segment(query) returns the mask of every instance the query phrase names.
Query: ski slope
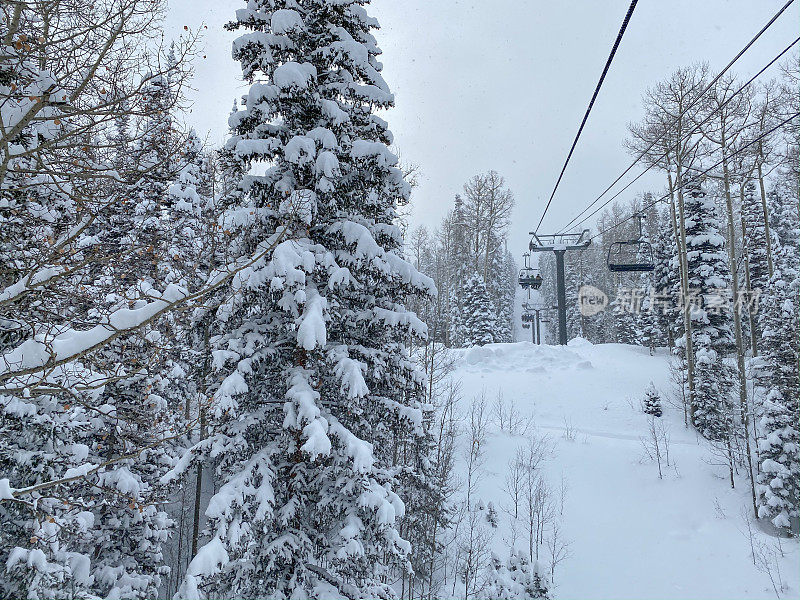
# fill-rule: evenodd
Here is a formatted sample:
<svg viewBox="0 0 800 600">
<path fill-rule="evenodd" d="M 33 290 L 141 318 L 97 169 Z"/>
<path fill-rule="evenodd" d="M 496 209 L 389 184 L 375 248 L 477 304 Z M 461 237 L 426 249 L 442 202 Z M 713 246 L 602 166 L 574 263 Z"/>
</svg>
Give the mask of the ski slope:
<svg viewBox="0 0 800 600">
<path fill-rule="evenodd" d="M 671 464 L 660 481 L 655 463 L 646 460 L 641 438 L 646 435 L 649 418 L 640 411 L 640 399 L 651 380 L 664 397 L 672 392 L 666 353 L 650 356 L 646 348 L 613 344 L 593 345 L 583 340 L 573 340 L 568 347 L 536 346 L 528 342 L 497 344 L 458 351 L 457 377 L 462 381 L 465 402 L 469 402 L 484 390 L 490 406 L 498 391 L 533 418 L 535 434 L 548 436 L 556 451 L 543 467 L 551 488 L 558 491 L 563 475 L 568 485 L 562 521 L 571 556 L 555 570 L 555 599 L 744 599 L 777 597 L 768 576 L 754 567 L 743 513 L 751 506 L 747 480 L 741 475 L 732 490 L 724 467 L 714 465 L 710 450 L 692 430 L 684 427 L 682 410 L 664 402 L 664 420 L 669 431 Z M 527 438 L 502 433 L 493 422 L 488 440 L 486 474 L 479 487 L 479 498 L 498 507 L 509 504 L 503 486 L 507 464 Z M 781 593 L 782 599 L 799 597 L 798 542 L 782 539 L 777 565 L 786 588 Z M 492 530 L 494 551 L 503 558 L 508 555 L 508 525 L 501 511 L 500 527 Z M 772 548 L 777 539 L 758 529 L 756 539 Z M 517 547 L 527 550 L 527 537 Z"/>
</svg>

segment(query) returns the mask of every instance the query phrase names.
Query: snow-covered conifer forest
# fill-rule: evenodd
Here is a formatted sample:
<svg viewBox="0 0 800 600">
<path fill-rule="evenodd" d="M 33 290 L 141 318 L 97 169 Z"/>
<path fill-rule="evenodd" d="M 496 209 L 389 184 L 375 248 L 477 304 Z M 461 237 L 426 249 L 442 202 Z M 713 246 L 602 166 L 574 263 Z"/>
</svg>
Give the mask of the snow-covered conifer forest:
<svg viewBox="0 0 800 600">
<path fill-rule="evenodd" d="M 800 217 L 798 213 L 800 123 L 798 38 L 777 55 L 753 46 L 758 69 L 738 75 L 734 63 L 709 66 L 699 49 L 695 61 L 628 86 L 639 100 L 623 135 L 607 148 L 632 164 L 602 195 L 606 182 L 584 178 L 585 197 L 561 199 L 557 169 L 531 198 L 503 173 L 517 162 L 496 148 L 493 164 L 475 163 L 445 198 L 419 193 L 430 172 L 389 130 L 398 99 L 384 74 L 380 37 L 402 25 L 377 21 L 369 0 L 233 0 L 224 6 L 233 48 L 204 42 L 208 25 L 172 36 L 164 22 L 175 0 L 4 0 L 0 16 L 0 599 L 266 599 L 743 599 L 800 597 L 800 351 Z M 222 90 L 193 76 L 198 60 L 230 52 L 241 83 L 216 119 L 228 131 L 224 143 L 212 142 L 191 105 Z M 747 25 L 757 37 L 795 9 L 791 1 L 763 7 L 763 23 Z M 633 1 L 605 68 L 609 73 L 626 27 L 638 27 Z M 569 140 L 552 143 L 551 154 L 568 156 L 560 174 L 571 175 Z M 580 115 L 562 127 L 580 149 Z M 432 138 L 451 162 L 464 162 L 457 149 Z M 415 208 L 439 205 L 437 219 L 420 219 Z M 546 213 L 564 210 L 558 231 Z M 518 218 L 523 205 L 542 220 Z"/>
</svg>

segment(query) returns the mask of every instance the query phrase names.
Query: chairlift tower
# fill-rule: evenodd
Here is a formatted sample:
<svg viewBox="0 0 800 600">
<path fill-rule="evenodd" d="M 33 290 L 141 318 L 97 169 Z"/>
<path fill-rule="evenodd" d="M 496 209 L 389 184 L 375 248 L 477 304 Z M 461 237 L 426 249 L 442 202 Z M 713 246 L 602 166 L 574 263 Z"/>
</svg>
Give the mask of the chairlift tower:
<svg viewBox="0 0 800 600">
<path fill-rule="evenodd" d="M 522 306 L 524 312 L 522 315 L 523 327 L 527 324 L 532 330 L 532 343 L 539 345 L 542 343 L 541 338 L 541 323 L 546 321 L 542 320 L 540 315 L 543 311 L 555 309 L 557 307 L 551 307 L 538 304 L 533 305 L 525 301 Z"/>
<path fill-rule="evenodd" d="M 566 301 L 565 280 L 565 269 L 564 256 L 567 251 L 582 250 L 586 248 L 591 244 L 590 233 L 588 229 L 584 229 L 582 232 L 545 235 L 539 235 L 535 232 L 529 233 L 532 237 L 528 247 L 531 252 L 554 252 L 556 260 L 557 282 L 557 293 L 559 332 L 559 344 L 567 345 Z"/>
</svg>

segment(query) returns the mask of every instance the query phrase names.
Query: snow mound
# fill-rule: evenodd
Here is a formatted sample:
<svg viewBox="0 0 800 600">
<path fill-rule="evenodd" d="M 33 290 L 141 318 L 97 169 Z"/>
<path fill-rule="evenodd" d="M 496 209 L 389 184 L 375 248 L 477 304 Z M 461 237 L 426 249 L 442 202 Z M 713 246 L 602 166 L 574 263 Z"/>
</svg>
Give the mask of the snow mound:
<svg viewBox="0 0 800 600">
<path fill-rule="evenodd" d="M 542 372 L 554 369 L 581 369 L 592 368 L 592 363 L 576 352 L 563 346 L 534 345 L 530 342 L 521 342 L 512 344 L 490 344 L 483 346 L 478 346 L 459 351 L 463 354 L 463 360 L 468 369 L 479 369 L 485 372 L 503 370 L 515 370 L 533 372 Z"/>
</svg>

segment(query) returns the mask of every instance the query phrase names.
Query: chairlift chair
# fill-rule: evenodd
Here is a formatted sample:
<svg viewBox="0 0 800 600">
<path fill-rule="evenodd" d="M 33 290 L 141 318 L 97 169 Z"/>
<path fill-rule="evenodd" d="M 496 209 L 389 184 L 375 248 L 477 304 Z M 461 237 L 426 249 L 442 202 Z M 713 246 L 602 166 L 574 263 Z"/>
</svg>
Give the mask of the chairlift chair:
<svg viewBox="0 0 800 600">
<path fill-rule="evenodd" d="M 543 281 L 538 269 L 530 266 L 530 253 L 526 253 L 523 255 L 524 263 L 524 267 L 520 270 L 518 280 L 520 286 L 524 289 L 529 289 L 538 290 L 541 286 Z"/>
<path fill-rule="evenodd" d="M 519 275 L 519 285 L 524 289 L 531 289 L 538 290 L 541 286 L 543 281 L 541 276 L 537 270 L 529 267 L 527 267 L 520 270 Z"/>
<path fill-rule="evenodd" d="M 642 221 L 644 214 L 633 215 L 638 224 L 638 235 L 635 239 L 615 241 L 609 246 L 607 257 L 607 266 L 610 272 L 648 272 L 654 270 L 654 254 L 650 242 L 642 239 Z"/>
<path fill-rule="evenodd" d="M 610 272 L 648 272 L 654 270 L 654 263 L 652 246 L 649 242 L 641 240 L 631 240 L 627 241 L 616 241 L 611 244 L 608 251 L 607 260 L 607 265 Z"/>
<path fill-rule="evenodd" d="M 523 324 L 528 323 L 534 322 L 535 318 L 534 314 L 530 313 L 523 313 L 522 316 L 522 320 Z"/>
</svg>

